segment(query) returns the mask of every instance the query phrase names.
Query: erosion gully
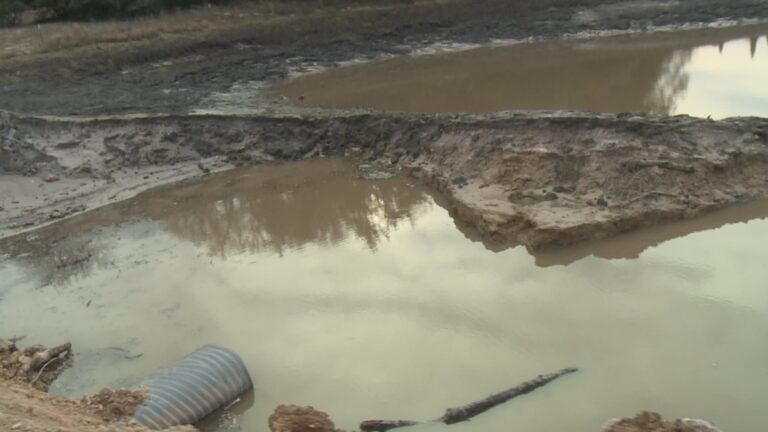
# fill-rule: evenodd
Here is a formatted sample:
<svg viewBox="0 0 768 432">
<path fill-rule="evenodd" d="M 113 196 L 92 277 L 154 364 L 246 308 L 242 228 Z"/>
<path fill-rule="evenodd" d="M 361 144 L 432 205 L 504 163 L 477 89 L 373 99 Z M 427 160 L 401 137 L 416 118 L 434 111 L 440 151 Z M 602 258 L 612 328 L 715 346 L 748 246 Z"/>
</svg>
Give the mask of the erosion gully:
<svg viewBox="0 0 768 432">
<path fill-rule="evenodd" d="M 475 400 L 539 374 L 572 365 L 581 372 L 452 429 L 459 431 L 596 431 L 606 419 L 650 409 L 671 417 L 704 417 L 728 431 L 753 431 L 764 422 L 764 390 L 768 385 L 768 293 L 767 202 L 736 206 L 689 221 L 640 230 L 601 241 L 531 254 L 524 248 L 491 250 L 441 205 L 442 197 L 409 177 L 376 171 L 346 159 L 324 159 L 241 168 L 153 190 L 130 200 L 97 209 L 20 236 L 0 240 L 0 327 L 47 345 L 70 339 L 76 350 L 76 362 L 50 391 L 74 398 L 106 387 L 128 386 L 207 342 L 229 346 L 243 356 L 256 382 L 255 391 L 238 404 L 201 425 L 207 431 L 266 431 L 266 417 L 280 403 L 311 404 L 330 413 L 340 427 L 352 430 L 360 420 L 372 418 L 434 419 L 447 407 Z M 707 33 L 567 41 L 485 48 L 450 55 L 401 58 L 302 77 L 278 89 L 308 105 L 414 111 L 489 111 L 511 108 L 564 108 L 721 116 L 768 113 L 766 27 L 750 26 L 719 40 Z M 445 426 L 427 424 L 413 430 L 442 430 Z"/>
</svg>

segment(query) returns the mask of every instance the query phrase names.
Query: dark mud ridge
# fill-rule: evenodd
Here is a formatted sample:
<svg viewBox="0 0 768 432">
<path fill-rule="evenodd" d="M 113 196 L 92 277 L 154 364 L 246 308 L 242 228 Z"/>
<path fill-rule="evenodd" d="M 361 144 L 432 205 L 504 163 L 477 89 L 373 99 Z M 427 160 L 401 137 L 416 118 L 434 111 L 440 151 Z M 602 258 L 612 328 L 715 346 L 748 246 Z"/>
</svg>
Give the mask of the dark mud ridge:
<svg viewBox="0 0 768 432">
<path fill-rule="evenodd" d="M 14 194 L 14 202 L 0 202 L 0 235 L 6 236 L 85 209 L 132 195 L 149 187 L 238 165 L 329 156 L 348 156 L 404 170 L 440 190 L 457 220 L 474 228 L 489 242 L 507 245 L 521 244 L 533 249 L 549 245 L 563 245 L 606 236 L 661 222 L 689 218 L 709 210 L 768 196 L 768 118 L 736 118 L 717 121 L 680 116 L 663 118 L 632 114 L 615 115 L 566 112 L 509 112 L 490 115 L 409 115 L 330 113 L 312 117 L 169 115 L 79 118 L 30 117 L 0 111 L 0 173 L 20 183 L 33 182 L 34 192 Z"/>
</svg>

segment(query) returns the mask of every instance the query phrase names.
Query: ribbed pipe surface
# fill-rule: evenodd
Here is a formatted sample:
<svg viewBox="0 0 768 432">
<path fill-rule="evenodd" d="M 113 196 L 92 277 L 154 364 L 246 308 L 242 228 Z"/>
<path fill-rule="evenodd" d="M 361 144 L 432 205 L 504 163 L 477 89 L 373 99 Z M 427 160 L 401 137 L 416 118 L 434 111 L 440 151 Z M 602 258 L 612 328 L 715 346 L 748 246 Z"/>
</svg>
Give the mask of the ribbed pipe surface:
<svg viewBox="0 0 768 432">
<path fill-rule="evenodd" d="M 148 388 L 149 398 L 137 407 L 134 418 L 137 422 L 151 429 L 159 430 L 178 425 L 193 424 L 214 411 L 230 403 L 243 393 L 252 387 L 252 381 L 242 359 L 234 352 L 225 348 L 213 345 L 206 345 L 183 358 L 173 365 L 148 378 L 139 385 Z"/>
</svg>

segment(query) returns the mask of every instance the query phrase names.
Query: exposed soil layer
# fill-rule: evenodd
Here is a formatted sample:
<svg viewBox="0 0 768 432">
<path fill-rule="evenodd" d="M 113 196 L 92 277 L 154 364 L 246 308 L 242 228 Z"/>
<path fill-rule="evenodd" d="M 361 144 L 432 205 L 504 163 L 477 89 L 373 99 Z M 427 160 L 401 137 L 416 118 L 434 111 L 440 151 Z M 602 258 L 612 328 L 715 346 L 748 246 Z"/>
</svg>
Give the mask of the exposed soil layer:
<svg viewBox="0 0 768 432">
<path fill-rule="evenodd" d="M 351 156 L 408 171 L 445 194 L 448 206 L 459 220 L 469 223 L 488 241 L 508 245 L 522 244 L 534 249 L 548 245 L 563 245 L 606 236 L 665 221 L 684 219 L 731 204 L 768 196 L 768 119 L 742 118 L 713 121 L 680 116 L 671 118 L 558 112 L 552 113 L 504 113 L 486 116 L 347 114 L 308 117 L 157 116 L 94 118 L 55 118 L 27 117 L 6 113 L 0 115 L 0 134 L 5 144 L 0 150 L 1 170 L 19 180 L 34 178 L 37 186 L 27 195 L 16 194 L 0 213 L 0 229 L 4 236 L 61 218 L 95 205 L 126 197 L 146 187 L 240 164 L 330 156 Z M 81 182 L 83 187 L 61 189 L 64 182 Z"/>
<path fill-rule="evenodd" d="M 380 6 L 310 11 L 273 16 L 260 16 L 247 21 L 238 10 L 223 19 L 190 19 L 188 23 L 170 21 L 167 26 L 160 21 L 154 26 L 121 24 L 112 30 L 103 24 L 84 25 L 71 29 L 64 24 L 36 28 L 0 30 L 0 40 L 7 40 L 25 48 L 3 47 L 3 53 L 17 54 L 3 60 L 0 66 L 0 109 L 36 114 L 93 115 L 142 112 L 165 113 L 184 113 L 200 105 L 211 93 L 224 92 L 237 83 L 270 83 L 284 79 L 292 73 L 336 66 L 346 61 L 404 54 L 438 43 L 485 43 L 497 39 L 556 38 L 567 34 L 608 31 L 639 31 L 660 26 L 679 26 L 691 23 L 711 23 L 716 20 L 768 19 L 768 3 L 758 0 L 625 1 L 611 0 L 484 1 L 450 0 L 444 1 L 395 2 Z"/>
</svg>

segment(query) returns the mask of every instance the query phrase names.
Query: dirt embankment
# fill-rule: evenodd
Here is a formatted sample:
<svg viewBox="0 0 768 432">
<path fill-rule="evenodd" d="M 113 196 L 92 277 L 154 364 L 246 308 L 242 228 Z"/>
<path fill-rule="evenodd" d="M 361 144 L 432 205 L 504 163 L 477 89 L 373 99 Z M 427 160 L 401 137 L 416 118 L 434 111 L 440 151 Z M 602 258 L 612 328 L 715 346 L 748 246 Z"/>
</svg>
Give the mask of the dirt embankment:
<svg viewBox="0 0 768 432">
<path fill-rule="evenodd" d="M 381 1 L 376 6 L 307 8 L 290 6 L 242 8 L 193 11 L 183 15 L 129 22 L 70 25 L 56 24 L 0 31 L 0 109 L 36 114 L 89 115 L 137 113 L 185 113 L 203 104 L 211 94 L 224 92 L 241 83 L 271 83 L 285 79 L 293 72 L 333 67 L 347 61 L 405 54 L 438 43 L 486 43 L 498 39 L 555 38 L 582 32 L 635 31 L 661 26 L 679 26 L 691 23 L 711 23 L 716 20 L 768 19 L 768 3 L 758 0 L 627 1 L 617 0 L 469 0 Z"/>
<path fill-rule="evenodd" d="M 53 380 L 72 363 L 73 355 L 70 344 L 66 343 L 49 348 L 39 345 L 24 347 L 17 346 L 17 341 L 24 338 L 7 340 L 0 339 L 0 431 L 39 432 L 89 432 L 94 431 L 129 432 L 147 432 L 148 430 L 131 421 L 125 420 L 133 414 L 135 407 L 146 399 L 147 392 L 139 390 L 116 390 L 104 389 L 95 395 L 86 397 L 78 401 L 68 400 L 45 393 Z M 197 430 L 189 427 L 173 428 L 174 432 L 193 432 Z"/>
<path fill-rule="evenodd" d="M 35 195 L 19 196 L 0 213 L 0 230 L 7 235 L 99 204 L 126 197 L 146 187 L 240 164 L 329 156 L 353 156 L 406 170 L 442 191 L 456 217 L 477 229 L 487 241 L 511 245 L 522 244 L 534 249 L 549 245 L 563 245 L 611 235 L 655 223 L 692 217 L 705 211 L 768 196 L 768 119 L 742 118 L 714 121 L 684 117 L 662 118 L 637 115 L 562 113 L 503 113 L 487 116 L 352 114 L 305 117 L 150 116 L 88 119 L 24 117 L 7 113 L 0 115 L 0 136 L 5 139 L 0 151 L 1 170 L 17 179 L 35 179 Z M 64 191 L 60 188 L 67 182 L 79 182 L 82 186 Z"/>
<path fill-rule="evenodd" d="M 97 399 L 74 401 L 51 395 L 32 388 L 27 384 L 11 381 L 0 381 L 0 430 L 11 432 L 148 432 L 149 430 L 133 422 L 105 420 Z M 198 430 L 190 426 L 184 426 L 166 429 L 171 432 L 195 432 Z"/>
</svg>

